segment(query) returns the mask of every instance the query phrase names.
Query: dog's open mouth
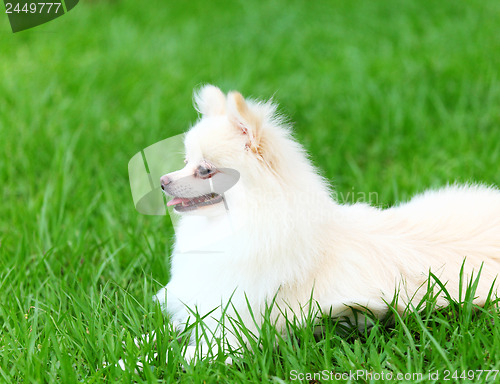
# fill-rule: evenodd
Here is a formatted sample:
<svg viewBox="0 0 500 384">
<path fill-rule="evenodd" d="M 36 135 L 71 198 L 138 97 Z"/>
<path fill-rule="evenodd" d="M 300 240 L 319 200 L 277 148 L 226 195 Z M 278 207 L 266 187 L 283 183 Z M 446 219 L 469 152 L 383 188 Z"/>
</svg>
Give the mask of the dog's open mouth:
<svg viewBox="0 0 500 384">
<path fill-rule="evenodd" d="M 219 203 L 223 200 L 222 196 L 218 194 L 214 193 L 210 193 L 198 197 L 190 198 L 175 197 L 167 203 L 167 206 L 174 206 L 174 210 L 180 212 L 191 211 L 205 206 L 212 205 Z"/>
</svg>

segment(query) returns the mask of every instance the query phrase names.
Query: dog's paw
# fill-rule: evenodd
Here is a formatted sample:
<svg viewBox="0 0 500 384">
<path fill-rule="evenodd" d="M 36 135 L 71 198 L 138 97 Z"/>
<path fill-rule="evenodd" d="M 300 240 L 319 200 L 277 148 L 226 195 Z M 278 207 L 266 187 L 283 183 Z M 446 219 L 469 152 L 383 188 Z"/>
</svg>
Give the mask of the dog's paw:
<svg viewBox="0 0 500 384">
<path fill-rule="evenodd" d="M 142 345 L 147 344 L 151 342 L 156 342 L 156 334 L 153 330 L 152 332 L 148 334 L 144 334 L 139 338 L 134 338 L 134 343 L 137 348 L 140 348 Z"/>
<path fill-rule="evenodd" d="M 124 371 L 126 370 L 125 361 L 124 363 L 123 359 L 120 359 L 116 365 Z"/>
<path fill-rule="evenodd" d="M 199 359 L 196 346 L 188 346 L 187 345 L 186 350 L 184 353 L 184 358 L 188 364 L 195 364 L 197 363 Z"/>
<path fill-rule="evenodd" d="M 124 371 L 128 370 L 125 362 L 123 359 L 120 359 L 114 366 L 117 368 L 119 368 Z M 107 368 L 111 366 L 112 366 L 112 364 L 105 361 L 102 365 L 103 368 Z M 142 369 L 142 365 L 139 361 L 138 363 L 138 366 L 141 371 Z M 137 367 L 135 370 L 135 373 L 138 373 Z"/>
<path fill-rule="evenodd" d="M 134 371 L 137 375 L 138 374 L 143 371 L 144 367 L 143 363 L 139 360 L 135 362 L 135 366 Z M 124 371 L 126 371 L 128 368 L 125 361 L 122 359 L 120 359 L 115 366 L 120 368 Z M 153 356 L 153 360 L 157 360 L 158 355 L 156 352 Z M 151 369 L 154 369 L 154 366 L 150 366 Z"/>
</svg>

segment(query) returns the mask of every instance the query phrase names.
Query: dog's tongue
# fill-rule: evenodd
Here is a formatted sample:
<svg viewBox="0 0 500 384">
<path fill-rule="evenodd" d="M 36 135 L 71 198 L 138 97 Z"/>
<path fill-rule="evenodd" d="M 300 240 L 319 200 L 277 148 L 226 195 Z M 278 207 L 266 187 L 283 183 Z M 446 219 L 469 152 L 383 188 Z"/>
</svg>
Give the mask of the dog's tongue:
<svg viewBox="0 0 500 384">
<path fill-rule="evenodd" d="M 186 202 L 186 203 L 190 201 L 190 199 L 184 198 L 175 197 L 174 199 L 170 200 L 167 204 L 167 206 L 170 206 L 180 204 L 184 202 Z"/>
</svg>

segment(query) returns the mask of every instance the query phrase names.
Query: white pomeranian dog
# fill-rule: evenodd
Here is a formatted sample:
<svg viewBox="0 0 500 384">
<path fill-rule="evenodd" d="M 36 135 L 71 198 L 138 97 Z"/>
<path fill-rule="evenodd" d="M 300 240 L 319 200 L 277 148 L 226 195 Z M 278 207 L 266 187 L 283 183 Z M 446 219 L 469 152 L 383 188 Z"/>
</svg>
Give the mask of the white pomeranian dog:
<svg viewBox="0 0 500 384">
<path fill-rule="evenodd" d="M 410 305 L 418 303 L 427 291 L 426 286 L 430 271 L 437 276 L 452 297 L 458 300 L 460 288 L 481 272 L 474 303 L 483 305 L 492 287 L 494 295 L 498 293 L 497 277 L 500 271 L 500 190 L 479 185 L 451 186 L 419 195 L 407 203 L 383 210 L 364 204 L 342 205 L 332 199 L 330 187 L 310 162 L 302 146 L 293 139 L 290 128 L 277 113 L 274 103 L 245 100 L 237 91 L 225 95 L 217 87 L 206 85 L 195 96 L 195 106 L 202 116 L 185 136 L 185 168 L 161 177 L 162 189 L 173 198 L 168 204 L 182 217 L 177 227 L 170 283 L 155 296 L 179 327 L 193 322 L 196 314 L 201 316 L 208 335 L 221 336 L 233 347 L 240 345 L 233 333 L 236 322 L 257 333 L 264 309 L 273 300 L 273 320 L 278 328 L 284 328 L 285 316 L 304 316 L 312 304 L 334 317 L 353 316 L 352 308 L 367 309 L 377 316 L 385 316 L 396 292 L 398 296 L 396 311 L 402 312 Z M 187 352 L 187 359 L 215 352 L 209 337 L 194 336 Z M 446 298 L 442 294 L 437 304 L 446 305 Z M 216 183 L 217 177 L 225 181 Z"/>
</svg>

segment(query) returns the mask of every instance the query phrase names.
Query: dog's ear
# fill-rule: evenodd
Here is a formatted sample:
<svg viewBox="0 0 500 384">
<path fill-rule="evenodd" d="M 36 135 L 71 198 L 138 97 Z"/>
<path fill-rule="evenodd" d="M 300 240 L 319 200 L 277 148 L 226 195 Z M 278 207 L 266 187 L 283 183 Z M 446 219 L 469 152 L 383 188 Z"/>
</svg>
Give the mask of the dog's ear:
<svg viewBox="0 0 500 384">
<path fill-rule="evenodd" d="M 205 85 L 195 92 L 193 97 L 195 109 L 200 113 L 205 116 L 212 116 L 221 115 L 225 114 L 226 100 L 225 96 L 220 89 L 212 85 Z"/>
<path fill-rule="evenodd" d="M 253 112 L 241 94 L 233 91 L 228 94 L 227 99 L 227 114 L 230 121 L 240 132 L 248 137 L 246 148 L 252 150 L 252 152 L 260 154 L 260 128 L 262 123 Z"/>
</svg>

